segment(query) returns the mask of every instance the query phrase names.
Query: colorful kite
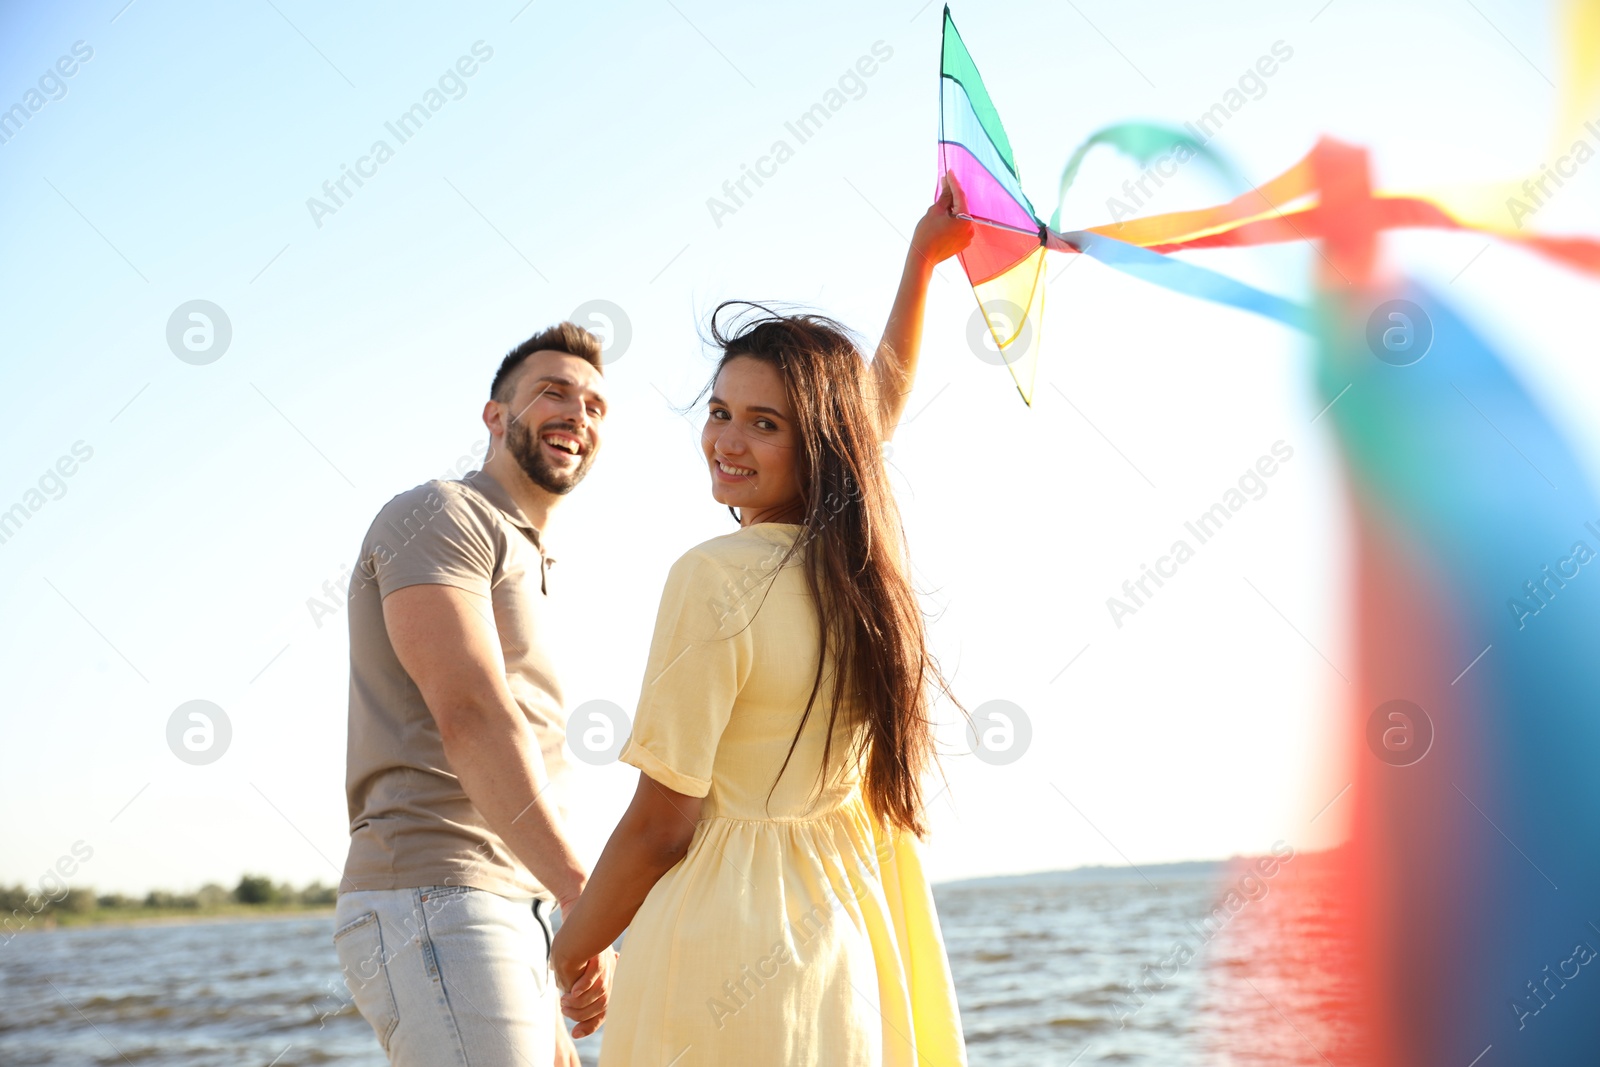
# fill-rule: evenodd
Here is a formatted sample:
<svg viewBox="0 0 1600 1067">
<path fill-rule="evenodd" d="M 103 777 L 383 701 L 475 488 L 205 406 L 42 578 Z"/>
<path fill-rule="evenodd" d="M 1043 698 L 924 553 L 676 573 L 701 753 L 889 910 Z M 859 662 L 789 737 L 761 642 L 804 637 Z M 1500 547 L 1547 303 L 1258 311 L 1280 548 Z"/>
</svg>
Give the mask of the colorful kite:
<svg viewBox="0 0 1600 1067">
<path fill-rule="evenodd" d="M 1232 929 L 1262 937 L 1246 986 L 1221 967 L 1214 981 L 1228 988 L 1233 1063 L 1358 1063 L 1397 1067 L 1594 1063 L 1600 1055 L 1600 561 L 1600 501 L 1581 462 L 1537 400 L 1466 320 L 1435 292 L 1380 268 L 1380 234 L 1399 226 L 1481 230 L 1584 273 L 1600 275 L 1600 241 L 1530 234 L 1510 222 L 1549 176 L 1478 190 L 1496 214 L 1473 217 L 1466 200 L 1373 193 L 1365 150 L 1324 139 L 1289 170 L 1223 205 L 1062 232 L 1040 221 L 1023 192 L 1004 128 L 946 9 L 941 74 L 940 172 L 958 176 L 980 233 L 962 263 L 1024 398 L 1032 397 L 1047 250 L 1078 252 L 1178 292 L 1264 314 L 1311 334 L 1317 399 L 1342 456 L 1354 544 L 1353 634 L 1338 780 L 1351 783 L 1324 810 L 1349 827 L 1347 844 L 1294 870 L 1326 872 L 1332 890 L 1296 873 L 1272 889 L 1282 925 L 1245 914 Z M 1318 254 L 1312 307 L 1304 307 L 1167 255 L 1178 250 L 1311 240 Z M 1600 95 L 1600 1 L 1569 5 L 1567 93 L 1553 159 L 1591 146 L 1581 125 Z M 1154 127 L 1127 124 L 1102 131 L 1071 156 L 1063 192 L 1088 148 L 1107 143 L 1137 156 L 1149 153 Z M 1331 959 L 1348 994 L 1334 995 L 1308 976 Z"/>
<path fill-rule="evenodd" d="M 953 172 L 966 194 L 968 218 L 980 224 L 976 238 L 960 257 L 995 344 L 1005 359 L 1024 401 L 1031 404 L 1042 330 L 1046 251 L 1082 253 L 1121 271 L 1184 294 L 1255 312 L 1309 333 L 1316 327 L 1309 308 L 1165 254 L 1176 251 L 1321 239 L 1328 246 L 1344 241 L 1350 220 L 1369 230 L 1415 227 L 1480 230 L 1519 244 L 1574 268 L 1600 275 L 1600 242 L 1587 238 L 1559 238 L 1523 232 L 1508 221 L 1463 222 L 1431 199 L 1371 192 L 1364 151 L 1326 138 L 1286 172 L 1222 205 L 1061 232 L 1039 219 L 1022 188 L 1011 145 L 985 85 L 946 7 L 942 38 L 939 176 Z M 1184 133 L 1144 123 L 1124 123 L 1098 131 L 1073 153 L 1059 187 L 1063 201 L 1085 153 L 1104 143 L 1141 159 L 1166 150 L 1202 156 L 1227 175 L 1233 174 L 1224 161 Z M 1353 203 L 1335 212 L 1325 202 L 1337 193 L 1349 193 Z M 1584 31 L 1591 42 L 1600 37 L 1592 25 Z M 1583 16 L 1596 19 L 1590 4 Z M 1059 225 L 1059 205 L 1051 223 Z"/>
</svg>

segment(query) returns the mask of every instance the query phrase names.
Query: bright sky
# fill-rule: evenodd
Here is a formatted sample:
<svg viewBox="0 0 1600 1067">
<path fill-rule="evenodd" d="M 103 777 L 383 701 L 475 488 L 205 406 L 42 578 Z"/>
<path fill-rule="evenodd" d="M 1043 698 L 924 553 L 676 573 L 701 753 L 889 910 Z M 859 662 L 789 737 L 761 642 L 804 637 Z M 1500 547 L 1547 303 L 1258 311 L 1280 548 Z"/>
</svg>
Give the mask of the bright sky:
<svg viewBox="0 0 1600 1067">
<path fill-rule="evenodd" d="M 613 409 L 598 465 L 548 530 L 564 603 L 568 702 L 635 703 L 661 581 L 679 553 L 732 527 L 709 496 L 691 421 L 677 414 L 709 373 L 695 330 L 721 298 L 802 301 L 878 336 L 911 228 L 933 191 L 940 5 L 825 1 L 800 9 L 675 0 L 603 8 L 513 0 L 463 7 L 106 1 L 0 12 L 0 109 L 44 83 L 43 104 L 0 148 L 4 204 L 0 506 L 41 504 L 1 546 L 0 881 L 34 883 L 79 841 L 93 851 L 73 881 L 127 891 L 233 881 L 245 870 L 299 882 L 336 879 L 348 838 L 343 790 L 347 657 L 343 610 L 317 622 L 307 604 L 348 567 L 373 513 L 395 493 L 451 469 L 485 437 L 478 411 L 503 350 L 592 300 L 623 309 L 632 339 L 607 374 Z M 1167 294 L 1072 257 L 1052 260 L 1037 402 L 1025 409 L 1003 369 L 976 356 L 965 338 L 975 302 L 954 262 L 932 284 L 921 378 L 891 456 L 937 649 L 968 708 L 1009 700 L 1031 723 L 1030 746 L 1007 767 L 980 763 L 953 726 L 927 863 L 934 878 L 1207 857 L 1336 839 L 1342 781 L 1331 768 L 1333 724 L 1350 672 L 1342 485 L 1300 337 L 1265 321 Z M 1292 164 L 1322 132 L 1372 147 L 1381 185 L 1405 189 L 1526 172 L 1544 161 L 1559 69 L 1549 11 L 1503 0 L 1169 4 L 1159 15 L 1108 0 L 1063 5 L 963 3 L 954 12 L 1008 128 L 1030 196 L 1048 215 L 1060 166 L 1080 139 L 1113 120 L 1193 120 L 1281 41 L 1294 52 L 1213 142 L 1257 182 Z M 1495 337 L 1593 465 L 1600 456 L 1600 381 L 1592 370 L 1591 285 L 1476 235 L 1404 235 L 1385 248 Z M 1280 440 L 1293 454 L 1241 512 L 1119 629 L 1105 604 Z M 631 767 L 578 765 L 573 832 L 592 860 L 633 788 Z M 1302 245 L 1198 260 L 1289 297 L 1304 299 L 1313 250 Z M 233 735 L 221 759 L 191 766 L 168 749 L 168 719 L 193 699 L 222 707 Z M 207 364 L 181 361 L 167 342 L 169 318 L 195 299 L 220 306 L 232 330 L 228 348 Z M 1063 221 L 1096 225 L 1133 165 L 1097 154 L 1083 170 Z M 1596 174 L 1583 172 L 1535 221 L 1554 232 L 1600 231 Z M 880 60 L 818 134 L 801 144 L 785 128 L 874 52 Z M 729 215 L 706 203 L 783 138 L 794 152 Z M 1193 166 L 1150 201 L 1151 211 L 1199 206 L 1233 194 Z M 404 144 L 386 128 L 443 80 L 442 106 Z M 306 207 L 346 166 L 369 174 L 330 213 Z M 393 155 L 363 163 L 381 138 Z"/>
</svg>

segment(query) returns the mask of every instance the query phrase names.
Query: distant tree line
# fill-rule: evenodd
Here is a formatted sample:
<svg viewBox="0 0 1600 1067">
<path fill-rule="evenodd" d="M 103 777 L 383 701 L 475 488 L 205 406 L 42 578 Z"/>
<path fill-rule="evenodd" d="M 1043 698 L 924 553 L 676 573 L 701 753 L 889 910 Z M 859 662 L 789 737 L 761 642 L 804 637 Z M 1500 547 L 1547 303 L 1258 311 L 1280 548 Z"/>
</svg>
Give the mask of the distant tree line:
<svg viewBox="0 0 1600 1067">
<path fill-rule="evenodd" d="M 201 911 L 236 904 L 252 906 L 307 906 L 332 905 L 336 900 L 337 890 L 318 881 L 299 889 L 287 883 L 273 883 L 269 877 L 245 874 L 232 890 L 211 882 L 192 893 L 178 893 L 155 889 L 141 898 L 118 893 L 98 895 L 91 887 L 71 887 L 49 895 L 22 885 L 0 886 L 0 916 L 40 916 L 52 913 L 85 914 L 100 910 L 132 911 L 137 909 Z"/>
</svg>

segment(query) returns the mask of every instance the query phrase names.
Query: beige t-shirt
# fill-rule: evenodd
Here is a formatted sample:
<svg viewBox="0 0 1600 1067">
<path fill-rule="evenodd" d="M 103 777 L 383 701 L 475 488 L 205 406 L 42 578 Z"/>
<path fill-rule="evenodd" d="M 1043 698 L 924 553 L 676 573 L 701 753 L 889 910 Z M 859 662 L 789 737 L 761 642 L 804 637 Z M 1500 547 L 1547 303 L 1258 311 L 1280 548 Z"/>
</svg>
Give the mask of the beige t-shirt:
<svg viewBox="0 0 1600 1067">
<path fill-rule="evenodd" d="M 569 766 L 564 754 L 565 724 L 562 695 L 545 642 L 553 623 L 547 596 L 547 565 L 538 534 L 503 487 L 482 471 L 473 471 L 460 480 L 428 482 L 393 498 L 378 514 L 364 540 L 350 588 L 350 689 L 346 788 L 352 838 L 341 886 L 342 891 L 464 885 L 512 897 L 552 896 L 488 826 L 447 761 L 435 720 L 392 648 L 382 614 L 382 598 L 397 589 L 420 584 L 441 584 L 464 590 L 491 604 L 503 651 L 507 685 L 539 743 L 557 803 L 562 801 Z"/>
</svg>

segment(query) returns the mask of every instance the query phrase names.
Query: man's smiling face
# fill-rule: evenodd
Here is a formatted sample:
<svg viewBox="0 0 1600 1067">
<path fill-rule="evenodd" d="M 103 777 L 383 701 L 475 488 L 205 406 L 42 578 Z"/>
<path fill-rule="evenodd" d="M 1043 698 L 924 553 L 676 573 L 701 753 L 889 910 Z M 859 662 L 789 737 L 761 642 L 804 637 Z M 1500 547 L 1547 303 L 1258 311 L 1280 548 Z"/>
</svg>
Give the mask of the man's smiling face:
<svg viewBox="0 0 1600 1067">
<path fill-rule="evenodd" d="M 550 492 L 565 495 L 585 477 L 598 451 L 606 408 L 602 374 L 583 358 L 555 351 L 534 352 L 519 369 L 511 401 L 506 406 L 505 446 L 534 484 Z"/>
</svg>

